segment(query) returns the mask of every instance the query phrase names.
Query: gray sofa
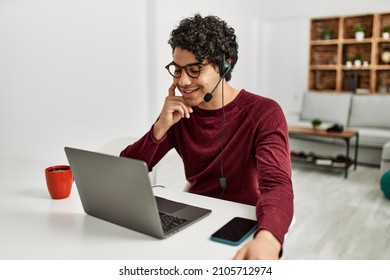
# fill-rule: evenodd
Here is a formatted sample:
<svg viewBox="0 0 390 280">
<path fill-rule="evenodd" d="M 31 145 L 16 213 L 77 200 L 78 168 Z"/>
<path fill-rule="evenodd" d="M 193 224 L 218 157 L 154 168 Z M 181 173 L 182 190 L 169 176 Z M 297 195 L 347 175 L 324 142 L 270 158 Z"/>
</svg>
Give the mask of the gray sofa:
<svg viewBox="0 0 390 280">
<path fill-rule="evenodd" d="M 382 150 L 385 144 L 390 141 L 390 94 L 359 95 L 348 93 L 341 93 L 307 92 L 303 96 L 302 108 L 299 113 L 287 115 L 287 121 L 290 126 L 311 127 L 311 120 L 315 118 L 320 118 L 323 122 L 320 128 L 327 128 L 336 123 L 340 124 L 347 128 L 359 131 L 359 149 L 358 162 L 365 164 L 377 166 L 381 165 Z M 314 152 L 317 154 L 332 155 L 345 154 L 345 142 L 341 140 L 326 138 L 322 138 L 311 136 L 300 136 L 290 135 L 290 142 L 291 150 L 297 151 Z M 353 139 L 350 154 L 353 155 L 353 151 L 355 144 L 355 139 Z"/>
</svg>

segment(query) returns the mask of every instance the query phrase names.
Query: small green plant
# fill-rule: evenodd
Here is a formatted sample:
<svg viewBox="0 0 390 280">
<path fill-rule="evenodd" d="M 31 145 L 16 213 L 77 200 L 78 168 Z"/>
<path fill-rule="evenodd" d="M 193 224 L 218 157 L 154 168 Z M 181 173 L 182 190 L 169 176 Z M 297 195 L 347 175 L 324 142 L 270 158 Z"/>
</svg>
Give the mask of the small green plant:
<svg viewBox="0 0 390 280">
<path fill-rule="evenodd" d="M 329 28 L 324 28 L 322 31 L 323 38 L 326 39 L 330 39 L 333 32 L 333 30 Z"/>
<path fill-rule="evenodd" d="M 331 35 L 333 32 L 333 30 L 329 28 L 324 28 L 322 32 L 323 35 Z"/>
<path fill-rule="evenodd" d="M 315 119 L 312 119 L 311 123 L 313 127 L 317 127 L 322 124 L 322 120 L 318 118 L 313 118 Z"/>
<path fill-rule="evenodd" d="M 385 26 L 383 28 L 383 32 L 387 33 L 390 32 L 390 25 Z"/>
<path fill-rule="evenodd" d="M 354 58 L 354 60 L 362 60 L 362 55 L 360 54 L 356 54 Z"/>
<path fill-rule="evenodd" d="M 356 25 L 354 29 L 355 32 L 365 32 L 366 30 L 366 29 L 365 25 L 364 25 L 360 23 Z"/>
</svg>

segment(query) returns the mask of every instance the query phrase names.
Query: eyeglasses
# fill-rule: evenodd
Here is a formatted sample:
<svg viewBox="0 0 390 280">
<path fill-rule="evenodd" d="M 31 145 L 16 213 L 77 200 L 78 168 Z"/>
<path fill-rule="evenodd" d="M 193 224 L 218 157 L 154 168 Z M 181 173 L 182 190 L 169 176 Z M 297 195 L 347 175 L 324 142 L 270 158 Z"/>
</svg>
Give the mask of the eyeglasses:
<svg viewBox="0 0 390 280">
<path fill-rule="evenodd" d="M 209 64 L 204 64 L 199 62 L 195 63 L 189 64 L 183 67 L 176 64 L 174 63 L 176 62 L 172 62 L 164 67 L 168 70 L 169 74 L 175 78 L 180 78 L 182 74 L 182 70 L 184 69 L 187 75 L 192 78 L 198 78 L 200 74 L 204 67 L 205 67 Z"/>
</svg>

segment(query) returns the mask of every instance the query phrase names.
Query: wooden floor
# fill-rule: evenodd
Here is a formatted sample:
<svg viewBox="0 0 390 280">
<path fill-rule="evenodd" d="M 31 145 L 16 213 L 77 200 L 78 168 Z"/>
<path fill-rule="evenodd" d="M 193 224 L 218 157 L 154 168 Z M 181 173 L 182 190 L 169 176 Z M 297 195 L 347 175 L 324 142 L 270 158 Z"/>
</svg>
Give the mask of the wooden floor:
<svg viewBox="0 0 390 280">
<path fill-rule="evenodd" d="M 385 259 L 390 260 L 390 200 L 385 198 L 380 188 L 379 168 L 359 166 L 356 171 L 350 171 L 349 176 L 346 180 L 342 173 L 335 173 L 328 170 L 322 170 L 293 166 L 293 179 L 295 199 L 295 213 L 296 221 L 285 242 L 283 259 L 310 260 L 339 260 L 343 259 L 358 260 L 376 260 Z"/>
</svg>

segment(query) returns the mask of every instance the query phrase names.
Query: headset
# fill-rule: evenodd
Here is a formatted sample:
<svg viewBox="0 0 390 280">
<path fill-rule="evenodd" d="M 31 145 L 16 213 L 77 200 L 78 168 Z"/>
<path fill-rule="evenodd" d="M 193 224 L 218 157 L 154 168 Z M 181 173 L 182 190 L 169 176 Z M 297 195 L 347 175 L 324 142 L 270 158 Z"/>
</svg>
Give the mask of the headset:
<svg viewBox="0 0 390 280">
<path fill-rule="evenodd" d="M 221 154 L 220 152 L 221 158 L 220 167 L 221 169 L 220 186 L 222 190 L 221 193 L 220 198 L 222 198 L 227 186 L 227 181 L 225 176 L 224 175 L 223 159 L 224 145 L 224 140 L 225 142 L 224 135 L 225 118 L 224 105 L 224 94 L 223 83 L 222 86 L 222 111 L 223 121 L 221 131 L 222 129 L 221 138 Z M 206 102 L 210 102 L 213 97 L 213 93 L 214 93 L 219 84 L 232 69 L 230 63 L 226 62 L 225 55 L 223 55 L 221 64 L 219 66 L 220 79 L 210 93 L 206 93 L 204 97 L 204 101 Z"/>
<path fill-rule="evenodd" d="M 224 54 L 222 60 L 220 67 L 219 65 L 220 76 L 223 77 L 225 77 L 226 74 L 230 72 L 231 68 L 231 67 L 230 63 L 226 61 L 225 56 Z"/>
<path fill-rule="evenodd" d="M 213 97 L 213 94 L 219 84 L 232 69 L 230 63 L 227 62 L 225 58 L 225 55 L 223 55 L 221 64 L 219 66 L 220 79 L 212 90 L 211 92 L 205 94 L 204 99 L 205 102 L 210 102 Z"/>
</svg>

